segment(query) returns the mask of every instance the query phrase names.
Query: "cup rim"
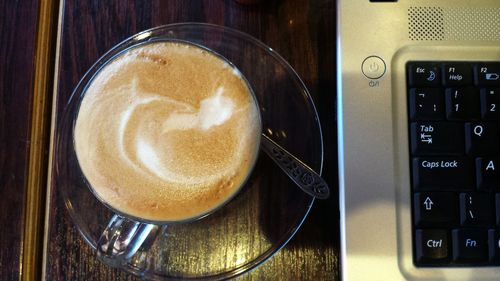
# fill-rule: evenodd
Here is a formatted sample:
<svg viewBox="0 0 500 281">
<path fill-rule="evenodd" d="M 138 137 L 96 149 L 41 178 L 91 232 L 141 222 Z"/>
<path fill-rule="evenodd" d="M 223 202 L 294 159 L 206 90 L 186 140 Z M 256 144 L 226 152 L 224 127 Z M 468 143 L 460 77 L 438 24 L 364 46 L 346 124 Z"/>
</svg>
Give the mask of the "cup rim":
<svg viewBox="0 0 500 281">
<path fill-rule="evenodd" d="M 112 48 L 97 60 L 97 62 L 88 69 L 75 88 L 72 93 L 72 97 L 76 94 L 78 94 L 77 100 L 69 101 L 68 104 L 75 101 L 76 105 L 75 112 L 68 112 L 71 123 L 72 143 L 72 148 L 77 160 L 78 158 L 75 147 L 75 128 L 82 102 L 89 87 L 102 70 L 108 65 L 129 51 L 138 48 L 153 44 L 165 42 L 171 42 L 189 45 L 199 48 L 217 57 L 229 65 L 232 69 L 236 69 L 247 87 L 254 105 L 257 109 L 258 126 L 255 151 L 252 158 L 252 162 L 241 184 L 226 198 L 218 204 L 196 215 L 178 220 L 155 220 L 139 217 L 120 210 L 114 207 L 103 199 L 93 187 L 83 172 L 79 160 L 77 163 L 82 175 L 83 182 L 97 200 L 112 212 L 119 216 L 139 223 L 159 225 L 173 225 L 187 223 L 199 220 L 208 216 L 222 208 L 235 198 L 244 188 L 251 177 L 259 157 L 260 146 L 262 130 L 262 116 L 256 96 L 252 86 L 247 79 L 234 63 L 229 60 L 219 53 L 201 44 L 180 39 L 161 37 L 163 36 L 152 37 L 146 41 L 138 41 L 133 44 L 127 45 L 137 38 L 147 39 L 141 35 L 145 32 L 141 32 L 134 36 L 130 37 L 119 43 Z M 85 83 L 81 84 L 85 79 L 89 79 Z M 65 109 L 71 110 L 69 107 Z"/>
</svg>

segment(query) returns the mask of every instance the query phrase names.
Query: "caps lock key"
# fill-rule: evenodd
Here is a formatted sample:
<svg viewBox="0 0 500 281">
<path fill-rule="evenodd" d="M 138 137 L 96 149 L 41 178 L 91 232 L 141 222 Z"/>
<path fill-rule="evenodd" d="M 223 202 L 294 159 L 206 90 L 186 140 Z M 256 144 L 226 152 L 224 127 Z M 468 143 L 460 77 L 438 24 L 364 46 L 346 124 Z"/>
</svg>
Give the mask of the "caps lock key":
<svg viewBox="0 0 500 281">
<path fill-rule="evenodd" d="M 461 190 L 473 190 L 475 186 L 472 168 L 473 164 L 470 158 L 464 157 L 418 157 L 413 158 L 412 165 L 413 187 L 415 191 L 425 190 L 438 191 Z"/>
</svg>

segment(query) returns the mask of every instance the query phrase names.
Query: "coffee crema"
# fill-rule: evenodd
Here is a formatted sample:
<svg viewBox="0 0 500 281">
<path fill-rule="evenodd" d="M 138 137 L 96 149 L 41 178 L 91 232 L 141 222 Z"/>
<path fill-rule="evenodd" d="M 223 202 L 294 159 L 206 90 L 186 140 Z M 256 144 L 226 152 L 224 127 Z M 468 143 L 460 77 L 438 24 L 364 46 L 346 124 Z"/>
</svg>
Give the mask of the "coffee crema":
<svg viewBox="0 0 500 281">
<path fill-rule="evenodd" d="M 218 207 L 232 197 L 239 189 L 252 169 L 258 153 L 261 127 L 260 116 L 257 105 L 247 84 L 240 72 L 223 59 L 209 51 L 191 44 L 165 41 L 147 44 L 133 48 L 120 55 L 100 70 L 89 85 L 81 102 L 74 130 L 74 145 L 79 164 L 94 193 L 105 203 L 118 211 L 140 219 L 165 222 L 180 221 L 200 216 Z"/>
</svg>

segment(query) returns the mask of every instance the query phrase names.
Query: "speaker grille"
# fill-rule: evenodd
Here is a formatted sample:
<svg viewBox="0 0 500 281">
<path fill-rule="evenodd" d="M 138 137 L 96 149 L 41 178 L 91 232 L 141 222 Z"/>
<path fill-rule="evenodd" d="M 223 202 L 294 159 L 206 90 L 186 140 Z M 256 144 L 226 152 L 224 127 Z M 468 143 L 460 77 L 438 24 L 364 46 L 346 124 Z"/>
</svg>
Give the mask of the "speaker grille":
<svg viewBox="0 0 500 281">
<path fill-rule="evenodd" d="M 442 8 L 444 7 L 411 7 L 408 9 L 409 39 L 417 41 L 435 40 L 460 40 L 483 41 L 500 41 L 500 8 L 452 7 Z"/>
<path fill-rule="evenodd" d="M 494 8 L 490 9 L 482 8 L 474 8 L 449 8 L 444 14 L 444 20 L 446 24 L 446 29 L 445 33 L 449 39 L 456 40 L 469 40 L 492 41 L 500 40 L 500 8 Z"/>
<path fill-rule="evenodd" d="M 409 36 L 410 40 L 444 40 L 443 8 L 438 7 L 410 7 L 408 11 L 409 23 Z"/>
</svg>

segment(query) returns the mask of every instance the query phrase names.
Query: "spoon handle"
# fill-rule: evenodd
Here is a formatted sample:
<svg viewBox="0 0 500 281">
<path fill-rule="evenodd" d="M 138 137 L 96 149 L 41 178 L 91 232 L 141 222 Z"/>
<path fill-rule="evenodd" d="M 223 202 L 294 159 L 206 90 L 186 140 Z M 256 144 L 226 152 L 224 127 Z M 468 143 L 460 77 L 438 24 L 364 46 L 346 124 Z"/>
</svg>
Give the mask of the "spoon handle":
<svg viewBox="0 0 500 281">
<path fill-rule="evenodd" d="M 304 163 L 272 140 L 266 135 L 262 134 L 261 142 L 263 151 L 293 180 L 295 184 L 299 186 L 303 191 L 312 196 L 319 199 L 325 199 L 329 197 L 330 191 L 327 183 L 323 180 L 319 174 L 318 174 Z"/>
</svg>

